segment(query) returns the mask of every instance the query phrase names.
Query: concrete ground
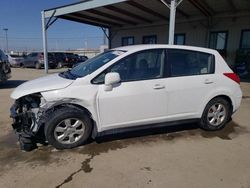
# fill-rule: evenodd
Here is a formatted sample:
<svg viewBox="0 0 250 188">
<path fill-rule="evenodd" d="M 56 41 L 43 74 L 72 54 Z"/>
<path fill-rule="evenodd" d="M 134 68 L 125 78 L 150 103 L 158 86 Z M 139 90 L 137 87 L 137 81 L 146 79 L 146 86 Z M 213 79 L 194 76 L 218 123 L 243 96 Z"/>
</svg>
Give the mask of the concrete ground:
<svg viewBox="0 0 250 188">
<path fill-rule="evenodd" d="M 13 69 L 12 79 L 0 86 L 0 187 L 8 188 L 11 187 L 39 188 L 50 187 L 86 187 L 90 188 L 129 187 L 133 188 L 138 187 L 158 187 L 185 188 L 189 187 L 196 188 L 216 188 L 220 187 L 235 188 L 250 188 L 250 83 L 241 83 L 244 95 L 241 107 L 233 117 L 233 119 L 224 130 L 217 132 L 205 132 L 199 129 L 194 125 L 182 125 L 170 128 L 167 128 L 129 135 L 124 139 L 120 139 L 123 137 L 110 137 L 111 142 L 106 139 L 101 142 L 93 142 L 87 145 L 71 150 L 58 151 L 49 146 L 42 146 L 31 152 L 22 152 L 19 148 L 16 138 L 11 129 L 11 120 L 9 117 L 9 108 L 13 102 L 9 97 L 10 94 L 16 86 L 26 81 L 43 75 L 43 70 L 23 69 Z"/>
</svg>

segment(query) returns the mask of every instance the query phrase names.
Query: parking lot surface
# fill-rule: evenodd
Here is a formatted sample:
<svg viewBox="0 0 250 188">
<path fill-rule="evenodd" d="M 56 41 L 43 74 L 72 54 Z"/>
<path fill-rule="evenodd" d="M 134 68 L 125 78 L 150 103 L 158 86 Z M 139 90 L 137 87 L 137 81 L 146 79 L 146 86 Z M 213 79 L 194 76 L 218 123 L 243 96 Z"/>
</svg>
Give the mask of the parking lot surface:
<svg viewBox="0 0 250 188">
<path fill-rule="evenodd" d="M 24 69 L 12 69 L 12 79 L 5 83 L 0 85 L 0 181 L 0 187 L 34 187 L 38 188 L 51 187 L 92 187 L 96 188 L 100 187 L 104 188 L 115 187 L 158 187 L 185 188 L 189 187 L 196 188 L 216 188 L 220 187 L 235 188 L 250 188 L 250 83 L 241 83 L 244 96 L 240 109 L 234 114 L 233 119 L 224 130 L 216 132 L 206 132 L 198 129 L 196 125 L 190 124 L 163 128 L 165 129 L 152 130 L 131 134 L 127 134 L 123 137 L 119 135 L 101 139 L 75 149 L 70 150 L 58 151 L 49 146 L 41 146 L 37 149 L 30 152 L 22 152 L 19 148 L 16 137 L 13 133 L 9 116 L 9 109 L 13 101 L 8 97 L 14 88 L 26 81 L 44 75 L 44 70 Z M 54 70 L 50 72 L 56 72 L 60 70 Z"/>
</svg>

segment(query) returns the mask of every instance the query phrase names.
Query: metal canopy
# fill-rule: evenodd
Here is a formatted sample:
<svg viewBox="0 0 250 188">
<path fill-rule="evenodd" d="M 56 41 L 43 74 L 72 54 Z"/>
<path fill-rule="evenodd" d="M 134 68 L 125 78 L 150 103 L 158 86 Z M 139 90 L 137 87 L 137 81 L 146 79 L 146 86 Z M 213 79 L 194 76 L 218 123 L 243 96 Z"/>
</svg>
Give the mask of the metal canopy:
<svg viewBox="0 0 250 188">
<path fill-rule="evenodd" d="M 201 21 L 203 20 L 210 21 L 214 18 L 230 17 L 245 16 L 250 16 L 250 1 L 246 0 L 178 0 L 82 0 L 82 1 L 72 4 L 42 11 L 43 37 L 43 42 L 45 58 L 45 66 L 46 74 L 48 69 L 47 64 L 47 36 L 46 31 L 50 25 L 51 25 L 59 18 L 106 28 L 121 28 L 154 23 L 159 22 L 169 23 L 169 42 L 173 44 L 174 28 L 175 23 L 193 21 Z M 180 1 L 182 2 L 177 8 L 177 6 Z M 164 4 L 169 6 L 168 10 Z"/>
<path fill-rule="evenodd" d="M 77 3 L 51 9 L 44 11 L 45 18 L 56 17 L 78 22 L 107 28 L 114 27 L 120 27 L 151 23 L 159 21 L 164 21 L 168 22 L 170 11 L 162 4 L 161 0 L 91 0 L 85 0 Z M 176 21 L 198 19 L 203 20 L 209 17 L 214 17 L 221 16 L 226 13 L 234 14 L 236 13 L 249 12 L 250 8 L 250 1 L 240 0 L 183 0 L 183 1 L 176 11 Z M 165 0 L 169 5 L 171 0 Z"/>
</svg>

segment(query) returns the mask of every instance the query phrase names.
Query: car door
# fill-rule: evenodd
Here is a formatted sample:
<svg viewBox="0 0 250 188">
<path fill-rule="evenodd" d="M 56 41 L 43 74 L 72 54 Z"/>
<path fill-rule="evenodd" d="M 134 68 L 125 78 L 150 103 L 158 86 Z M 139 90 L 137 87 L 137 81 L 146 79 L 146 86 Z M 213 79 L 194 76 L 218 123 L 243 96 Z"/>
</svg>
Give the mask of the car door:
<svg viewBox="0 0 250 188">
<path fill-rule="evenodd" d="M 166 117 L 167 111 L 167 97 L 165 87 L 165 83 L 166 79 L 163 77 L 165 58 L 165 49 L 155 49 L 153 50 L 149 50 L 138 52 L 127 57 L 126 57 L 113 65 L 95 79 L 94 83 L 102 82 L 99 86 L 97 97 L 99 120 L 99 124 L 101 125 L 101 129 L 104 130 L 111 128 L 116 128 L 160 122 Z M 110 91 L 105 91 L 103 81 L 104 77 L 107 72 L 119 72 L 121 79 L 121 83 L 119 84 Z"/>
<path fill-rule="evenodd" d="M 168 65 L 167 69 L 168 73 L 168 77 L 166 87 L 168 94 L 169 100 L 168 107 L 168 120 L 176 120 L 194 118 L 199 117 L 201 108 L 208 97 L 214 88 L 215 87 L 214 70 L 215 64 L 214 66 L 215 57 L 211 54 L 189 50 L 175 49 L 170 49 L 167 51 L 168 61 Z"/>
<path fill-rule="evenodd" d="M 23 61 L 24 68 L 25 67 L 30 67 L 30 62 L 31 54 L 30 54 L 26 56 L 25 57 Z"/>
<path fill-rule="evenodd" d="M 25 67 L 33 67 L 34 66 L 33 63 L 34 55 L 35 57 L 36 53 L 32 53 L 27 56 L 26 57 L 24 63 Z"/>
<path fill-rule="evenodd" d="M 38 59 L 39 53 L 33 53 L 30 59 L 30 65 L 31 67 L 35 67 L 37 62 L 38 62 Z"/>
</svg>

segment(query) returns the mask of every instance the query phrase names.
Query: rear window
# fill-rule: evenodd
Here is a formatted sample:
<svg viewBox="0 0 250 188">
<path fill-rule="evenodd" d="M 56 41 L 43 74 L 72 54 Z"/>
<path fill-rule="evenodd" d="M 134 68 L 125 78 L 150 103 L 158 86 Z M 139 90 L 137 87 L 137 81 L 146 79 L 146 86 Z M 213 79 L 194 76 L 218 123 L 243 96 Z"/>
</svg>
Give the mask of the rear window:
<svg viewBox="0 0 250 188">
<path fill-rule="evenodd" d="M 214 62 L 215 60 L 214 55 L 207 53 L 200 52 L 188 50 L 173 49 L 169 49 L 168 52 L 168 75 L 172 77 L 183 76 L 201 75 L 208 74 L 213 74 L 214 72 Z"/>
</svg>

